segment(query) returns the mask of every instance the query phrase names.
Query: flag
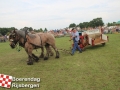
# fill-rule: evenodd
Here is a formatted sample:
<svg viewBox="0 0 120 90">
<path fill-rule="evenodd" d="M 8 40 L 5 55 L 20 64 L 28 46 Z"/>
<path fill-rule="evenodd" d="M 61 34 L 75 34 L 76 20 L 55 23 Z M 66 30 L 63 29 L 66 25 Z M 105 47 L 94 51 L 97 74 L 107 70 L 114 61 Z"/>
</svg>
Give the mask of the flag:
<svg viewBox="0 0 120 90">
<path fill-rule="evenodd" d="M 10 88 L 12 80 L 12 76 L 1 74 L 0 75 L 0 85 L 1 87 Z"/>
</svg>

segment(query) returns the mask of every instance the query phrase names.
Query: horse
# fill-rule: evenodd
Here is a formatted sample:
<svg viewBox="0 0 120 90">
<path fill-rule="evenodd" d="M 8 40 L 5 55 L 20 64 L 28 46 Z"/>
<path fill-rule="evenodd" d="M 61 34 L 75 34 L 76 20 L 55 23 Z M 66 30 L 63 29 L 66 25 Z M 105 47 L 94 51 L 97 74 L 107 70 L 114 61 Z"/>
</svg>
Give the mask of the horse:
<svg viewBox="0 0 120 90">
<path fill-rule="evenodd" d="M 27 41 L 29 45 L 32 45 L 37 47 L 41 47 L 45 46 L 46 50 L 46 57 L 45 55 L 44 60 L 47 60 L 49 57 L 49 46 L 51 46 L 54 50 L 56 53 L 56 57 L 54 58 L 59 58 L 59 52 L 55 44 L 55 39 L 53 35 L 49 33 L 40 33 L 32 34 L 28 33 L 26 36 Z M 28 48 L 28 54 L 30 58 L 32 55 L 33 48 L 29 47 Z M 32 63 L 32 60 L 30 59 L 29 58 L 29 62 Z"/>
<path fill-rule="evenodd" d="M 18 42 L 20 46 L 24 48 L 27 54 L 28 54 L 28 49 L 26 48 L 31 47 L 33 47 L 31 48 L 36 49 L 38 48 L 34 46 L 30 44 L 29 45 L 26 39 L 26 34 L 27 32 L 26 31 L 18 30 L 14 30 L 10 33 L 9 38 L 9 40 L 11 48 L 14 49 L 17 45 Z M 44 49 L 42 46 L 41 49 L 42 51 L 40 56 L 39 57 L 39 58 L 36 56 L 32 53 L 31 58 L 35 60 L 37 63 L 40 57 L 41 58 L 45 57 L 44 56 Z M 49 47 L 49 52 L 52 57 L 53 53 L 51 49 Z M 34 64 L 33 63 L 29 63 L 29 60 L 28 60 L 27 64 L 30 65 Z M 28 57 L 29 58 L 29 54 Z"/>
</svg>

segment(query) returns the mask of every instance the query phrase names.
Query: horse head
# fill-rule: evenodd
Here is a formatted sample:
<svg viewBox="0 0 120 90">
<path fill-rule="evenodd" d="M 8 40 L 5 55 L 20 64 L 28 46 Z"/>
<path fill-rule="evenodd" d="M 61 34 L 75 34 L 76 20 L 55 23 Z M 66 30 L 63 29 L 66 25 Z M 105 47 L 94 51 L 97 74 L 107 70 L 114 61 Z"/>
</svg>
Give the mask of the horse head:
<svg viewBox="0 0 120 90">
<path fill-rule="evenodd" d="M 16 45 L 19 40 L 19 36 L 16 31 L 17 30 L 13 30 L 10 34 L 9 36 L 9 40 L 11 48 L 15 48 Z"/>
</svg>

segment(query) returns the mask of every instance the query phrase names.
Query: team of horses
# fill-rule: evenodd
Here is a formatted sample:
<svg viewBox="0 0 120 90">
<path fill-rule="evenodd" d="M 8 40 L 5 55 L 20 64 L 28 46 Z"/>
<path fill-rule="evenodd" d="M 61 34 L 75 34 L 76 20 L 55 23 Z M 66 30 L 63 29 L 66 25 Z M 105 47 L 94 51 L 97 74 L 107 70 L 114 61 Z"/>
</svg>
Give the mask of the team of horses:
<svg viewBox="0 0 120 90">
<path fill-rule="evenodd" d="M 49 56 L 53 56 L 54 53 L 53 52 L 51 48 L 51 46 L 54 50 L 56 54 L 55 58 L 59 58 L 59 52 L 56 46 L 55 39 L 53 35 L 49 33 L 30 33 L 26 31 L 18 30 L 13 30 L 10 34 L 9 36 L 9 40 L 11 48 L 12 48 L 14 49 L 17 45 L 18 44 L 25 49 L 25 50 L 28 55 L 28 59 L 27 63 L 28 65 L 32 65 L 33 64 L 33 60 L 36 60 L 34 61 L 38 62 L 39 58 L 44 58 L 44 60 L 48 60 Z M 31 52 L 35 49 L 39 49 L 37 48 L 41 48 L 41 53 L 39 57 L 38 57 Z M 44 46 L 46 50 L 46 55 L 44 55 Z"/>
<path fill-rule="evenodd" d="M 54 54 L 52 50 L 52 48 L 53 48 L 56 54 L 55 58 L 59 58 L 60 57 L 59 52 L 56 46 L 55 39 L 54 35 L 50 33 L 43 33 L 27 32 L 27 30 L 24 31 L 20 30 L 13 30 L 10 34 L 9 36 L 9 40 L 11 48 L 14 48 L 12 49 L 16 48 L 17 44 L 18 45 L 24 48 L 28 56 L 28 60 L 27 63 L 28 65 L 32 65 L 34 60 L 37 62 L 38 62 L 39 58 L 44 58 L 44 60 L 48 60 L 49 56 L 53 56 Z M 31 52 L 35 49 L 39 49 L 37 48 L 41 48 L 41 53 L 39 57 L 38 57 L 34 54 Z M 86 36 L 85 34 L 83 41 L 79 42 L 82 43 L 83 46 L 87 46 L 88 44 L 88 40 Z M 44 47 L 46 50 L 46 54 L 44 54 Z M 83 49 L 84 51 L 84 48 Z"/>
</svg>

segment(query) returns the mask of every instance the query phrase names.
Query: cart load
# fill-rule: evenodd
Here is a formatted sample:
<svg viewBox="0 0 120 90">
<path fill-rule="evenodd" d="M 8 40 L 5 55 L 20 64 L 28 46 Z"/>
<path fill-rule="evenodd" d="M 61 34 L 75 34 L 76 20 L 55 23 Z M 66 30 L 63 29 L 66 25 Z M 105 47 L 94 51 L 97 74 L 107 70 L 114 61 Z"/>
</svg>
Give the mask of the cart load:
<svg viewBox="0 0 120 90">
<path fill-rule="evenodd" d="M 104 34 L 101 33 L 101 30 L 97 29 L 93 29 L 93 30 L 84 31 L 80 32 L 79 33 L 80 40 L 78 44 L 82 50 L 83 49 L 87 46 L 90 45 L 92 45 L 93 46 L 101 44 L 104 46 L 107 41 L 108 43 L 108 36 Z M 73 44 L 72 45 L 73 47 Z"/>
</svg>

